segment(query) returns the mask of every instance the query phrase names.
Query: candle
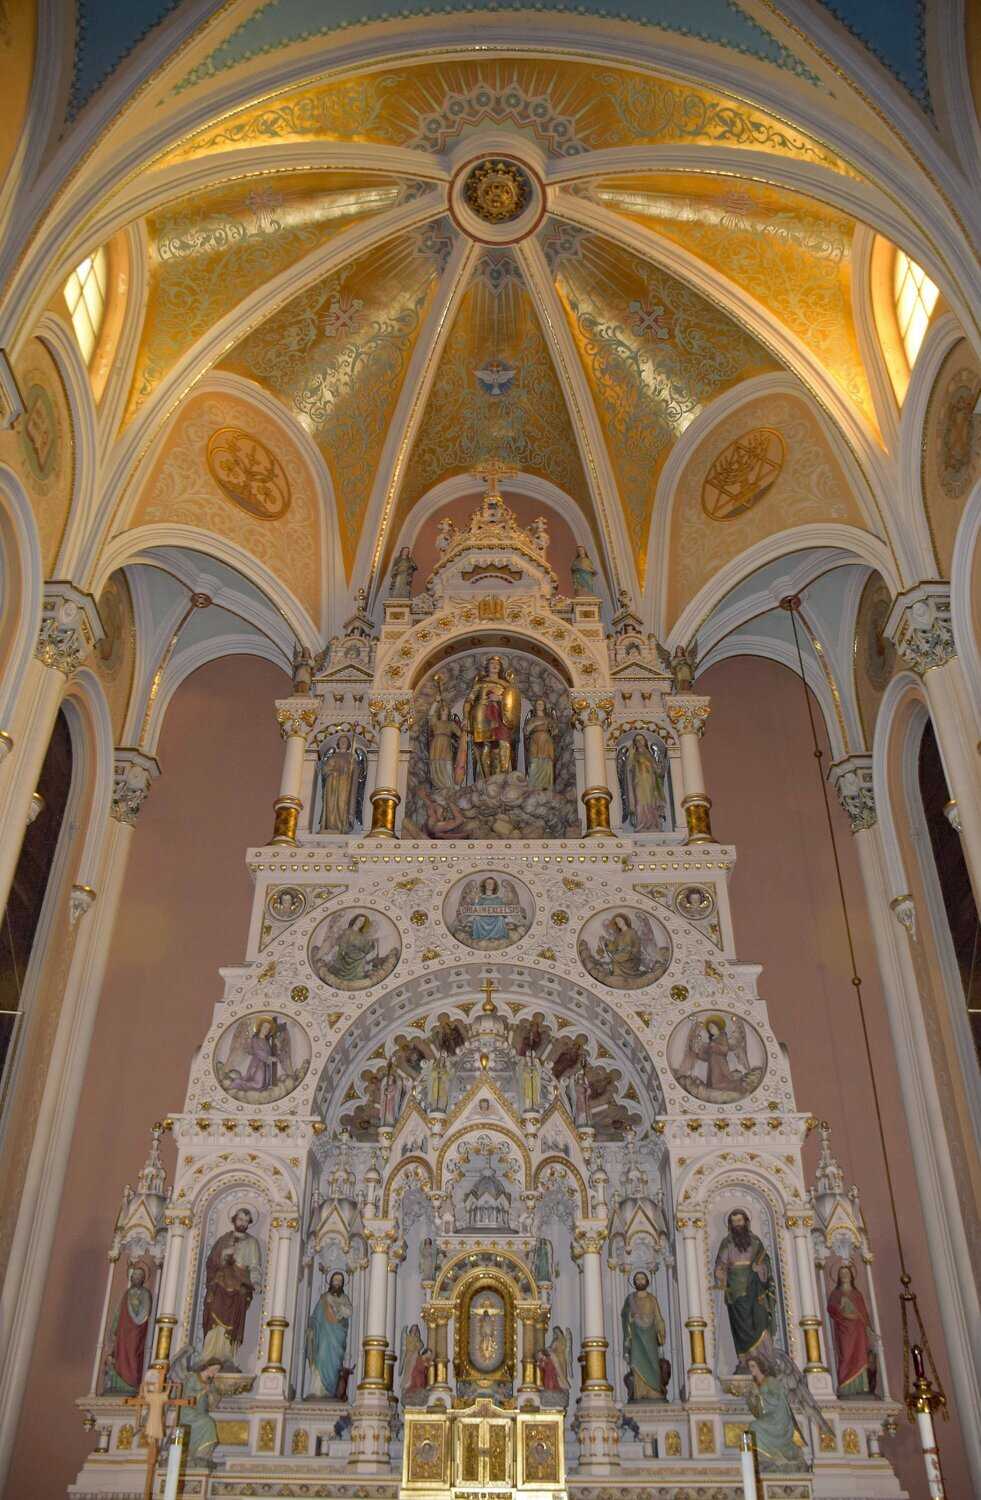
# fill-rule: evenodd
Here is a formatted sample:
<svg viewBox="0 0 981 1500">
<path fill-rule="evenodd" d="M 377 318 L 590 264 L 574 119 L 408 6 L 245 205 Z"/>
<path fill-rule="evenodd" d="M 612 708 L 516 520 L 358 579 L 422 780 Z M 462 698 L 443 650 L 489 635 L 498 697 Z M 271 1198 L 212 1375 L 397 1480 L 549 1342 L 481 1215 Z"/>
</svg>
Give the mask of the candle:
<svg viewBox="0 0 981 1500">
<path fill-rule="evenodd" d="M 169 1451 L 164 1490 L 164 1500 L 177 1500 L 181 1465 L 188 1429 L 183 1426 L 179 1426 L 174 1430 L 171 1447 Z"/>
<path fill-rule="evenodd" d="M 758 1493 L 757 1489 L 755 1459 L 755 1443 L 754 1436 L 748 1429 L 742 1433 L 741 1444 L 741 1474 L 744 1500 L 757 1500 Z"/>
</svg>

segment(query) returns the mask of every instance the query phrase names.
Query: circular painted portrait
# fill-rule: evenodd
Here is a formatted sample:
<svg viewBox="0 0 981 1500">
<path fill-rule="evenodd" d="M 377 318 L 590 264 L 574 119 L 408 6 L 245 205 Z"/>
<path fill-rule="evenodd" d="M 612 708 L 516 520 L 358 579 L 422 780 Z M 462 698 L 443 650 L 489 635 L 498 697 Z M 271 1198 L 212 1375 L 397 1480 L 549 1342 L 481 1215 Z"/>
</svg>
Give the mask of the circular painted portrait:
<svg viewBox="0 0 981 1500">
<path fill-rule="evenodd" d="M 295 1020 L 274 1011 L 248 1015 L 231 1024 L 220 1037 L 214 1056 L 214 1071 L 220 1085 L 232 1098 L 242 1103 L 263 1104 L 279 1101 L 294 1091 L 306 1076 L 311 1060 L 311 1044 L 306 1032 Z"/>
<path fill-rule="evenodd" d="M 535 908 L 533 897 L 527 885 L 513 877 L 494 872 L 485 872 L 462 878 L 452 885 L 444 901 L 443 914 L 446 925 L 453 937 L 468 947 L 480 951 L 497 951 L 508 947 L 521 940 L 528 932 L 534 920 Z"/>
<path fill-rule="evenodd" d="M 757 1031 L 740 1017 L 730 1012 L 718 1011 L 699 1013 L 684 1020 L 673 1031 L 667 1046 L 667 1061 L 673 1077 L 685 1091 L 700 1101 L 713 1104 L 734 1103 L 747 1097 L 759 1087 L 765 1075 L 767 1062 L 766 1049 Z"/>
<path fill-rule="evenodd" d="M 672 943 L 667 929 L 655 918 L 635 907 L 613 907 L 595 914 L 584 924 L 579 934 L 578 949 L 580 961 L 592 978 L 611 988 L 626 990 L 643 988 L 659 979 L 668 969 L 672 956 Z"/>
<path fill-rule="evenodd" d="M 711 889 L 699 886 L 685 886 L 678 889 L 675 895 L 675 907 L 679 914 L 692 921 L 708 920 L 714 913 L 717 906 Z"/>
<path fill-rule="evenodd" d="M 380 983 L 392 973 L 399 961 L 402 949 L 401 937 L 395 924 L 385 915 L 371 908 L 342 908 L 323 919 L 313 931 L 307 948 L 311 968 L 321 981 L 335 988 L 346 991 L 366 990 Z"/>
</svg>

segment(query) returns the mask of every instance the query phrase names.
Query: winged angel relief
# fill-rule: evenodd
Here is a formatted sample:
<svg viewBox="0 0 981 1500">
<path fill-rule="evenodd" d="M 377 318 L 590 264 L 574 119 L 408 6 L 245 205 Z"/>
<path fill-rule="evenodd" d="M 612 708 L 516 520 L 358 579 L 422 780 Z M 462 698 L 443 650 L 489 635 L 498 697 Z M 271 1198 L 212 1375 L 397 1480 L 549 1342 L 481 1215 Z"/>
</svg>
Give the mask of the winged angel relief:
<svg viewBox="0 0 981 1500">
<path fill-rule="evenodd" d="M 760 1085 L 765 1072 L 765 1050 L 755 1031 L 736 1015 L 716 1013 L 694 1017 L 688 1024 L 687 1035 L 682 1027 L 675 1032 L 669 1052 L 669 1061 L 674 1077 L 686 1091 L 701 1101 L 716 1104 L 733 1103 L 748 1096 Z M 682 1055 L 675 1061 L 678 1051 Z"/>
<path fill-rule="evenodd" d="M 219 1042 L 215 1058 L 215 1070 L 220 1084 L 230 1096 L 241 1102 L 259 1104 L 275 1102 L 289 1095 L 305 1077 L 310 1063 L 310 1045 L 305 1033 L 295 1023 L 280 1015 L 268 1014 L 244 1016 L 227 1030 Z"/>
</svg>

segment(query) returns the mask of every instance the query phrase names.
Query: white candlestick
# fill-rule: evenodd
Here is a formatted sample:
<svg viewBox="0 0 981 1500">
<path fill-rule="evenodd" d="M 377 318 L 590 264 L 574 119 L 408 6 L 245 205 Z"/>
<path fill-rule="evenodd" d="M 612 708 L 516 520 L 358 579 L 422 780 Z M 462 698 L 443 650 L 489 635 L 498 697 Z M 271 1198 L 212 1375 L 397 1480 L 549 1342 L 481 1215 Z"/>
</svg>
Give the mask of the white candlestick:
<svg viewBox="0 0 981 1500">
<path fill-rule="evenodd" d="M 755 1447 L 752 1434 L 747 1431 L 742 1434 L 741 1447 L 741 1474 L 744 1500 L 757 1500 L 758 1493 L 756 1479 L 755 1456 Z"/>
<path fill-rule="evenodd" d="M 177 1500 L 179 1478 L 185 1443 L 188 1431 L 187 1427 L 179 1426 L 174 1430 L 172 1442 L 169 1452 L 165 1481 L 164 1500 Z"/>
<path fill-rule="evenodd" d="M 932 1414 L 928 1411 L 917 1410 L 916 1418 L 928 1481 L 928 1489 L 931 1500 L 945 1500 L 945 1490 L 938 1455 Z"/>
</svg>

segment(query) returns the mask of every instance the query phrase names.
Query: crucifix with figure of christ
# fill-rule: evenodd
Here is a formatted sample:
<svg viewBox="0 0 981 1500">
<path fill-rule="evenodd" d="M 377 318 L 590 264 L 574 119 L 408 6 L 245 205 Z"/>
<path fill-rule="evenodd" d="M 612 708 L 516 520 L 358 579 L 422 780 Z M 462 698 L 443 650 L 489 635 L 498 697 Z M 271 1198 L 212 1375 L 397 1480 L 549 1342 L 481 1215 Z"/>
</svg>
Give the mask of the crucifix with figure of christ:
<svg viewBox="0 0 981 1500">
<path fill-rule="evenodd" d="M 170 1393 L 170 1386 L 161 1371 L 151 1369 L 145 1377 L 138 1394 L 123 1399 L 123 1403 L 136 1407 L 137 1424 L 143 1407 L 147 1409 L 146 1419 L 142 1426 L 147 1445 L 146 1468 L 144 1487 L 144 1500 L 152 1500 L 154 1476 L 161 1442 L 166 1434 L 166 1419 L 167 1407 L 195 1406 L 195 1399 L 173 1397 Z"/>
</svg>

